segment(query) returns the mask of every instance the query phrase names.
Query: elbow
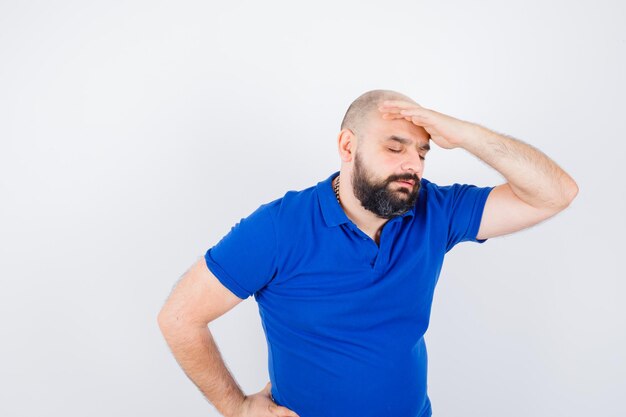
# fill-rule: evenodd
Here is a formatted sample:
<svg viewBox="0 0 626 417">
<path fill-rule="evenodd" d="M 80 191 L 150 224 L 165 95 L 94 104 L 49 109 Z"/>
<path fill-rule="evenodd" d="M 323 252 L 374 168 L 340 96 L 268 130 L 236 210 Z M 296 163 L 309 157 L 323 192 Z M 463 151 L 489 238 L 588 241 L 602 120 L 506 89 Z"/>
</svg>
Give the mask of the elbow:
<svg viewBox="0 0 626 417">
<path fill-rule="evenodd" d="M 161 310 L 158 315 L 157 318 L 157 323 L 160 329 L 163 330 L 164 327 L 167 319 L 166 318 L 164 314 L 163 310 Z"/>
<path fill-rule="evenodd" d="M 184 329 L 181 324 L 177 317 L 166 311 L 161 311 L 157 317 L 157 321 L 159 329 L 163 337 L 170 343 L 171 340 L 175 340 L 180 334 Z"/>
<path fill-rule="evenodd" d="M 570 178 L 570 184 L 565 187 L 563 191 L 560 204 L 558 204 L 558 208 L 562 210 L 566 208 L 571 204 L 578 194 L 579 190 L 578 186 L 574 180 Z"/>
<path fill-rule="evenodd" d="M 158 314 L 157 318 L 157 322 L 161 331 L 163 331 L 167 329 L 173 327 L 171 326 L 175 323 L 177 319 L 171 312 L 164 308 L 162 308 Z"/>
<path fill-rule="evenodd" d="M 174 308 L 164 308 L 159 313 L 157 317 L 157 322 L 161 332 L 165 335 L 177 334 L 181 332 L 187 332 L 194 329 L 206 329 L 208 324 L 201 322 L 190 317 L 188 313 Z"/>
<path fill-rule="evenodd" d="M 571 184 L 568 188 L 566 203 L 566 207 L 569 206 L 579 193 L 579 188 L 576 182 L 572 179 L 571 180 Z"/>
</svg>

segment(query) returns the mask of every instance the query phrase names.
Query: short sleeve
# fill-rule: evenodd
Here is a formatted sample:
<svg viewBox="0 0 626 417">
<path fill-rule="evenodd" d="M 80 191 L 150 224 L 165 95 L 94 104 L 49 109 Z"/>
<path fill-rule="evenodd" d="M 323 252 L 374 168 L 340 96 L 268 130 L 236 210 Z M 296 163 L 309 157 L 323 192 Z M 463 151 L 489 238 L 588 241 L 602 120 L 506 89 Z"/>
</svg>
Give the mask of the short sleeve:
<svg viewBox="0 0 626 417">
<path fill-rule="evenodd" d="M 485 204 L 490 191 L 495 187 L 479 187 L 475 185 L 454 183 L 456 184 L 440 187 L 438 188 L 443 192 L 445 212 L 448 220 L 448 235 L 446 249 L 446 253 L 450 250 L 457 244 L 461 242 L 468 241 L 480 243 L 484 243 L 487 239 L 476 239 L 480 225 Z"/>
<path fill-rule="evenodd" d="M 208 268 L 224 286 L 240 298 L 245 299 L 265 286 L 274 276 L 277 270 L 277 244 L 275 228 L 271 204 L 267 203 L 262 205 L 249 215 L 235 224 L 225 236 L 205 253 L 205 260 Z"/>
</svg>

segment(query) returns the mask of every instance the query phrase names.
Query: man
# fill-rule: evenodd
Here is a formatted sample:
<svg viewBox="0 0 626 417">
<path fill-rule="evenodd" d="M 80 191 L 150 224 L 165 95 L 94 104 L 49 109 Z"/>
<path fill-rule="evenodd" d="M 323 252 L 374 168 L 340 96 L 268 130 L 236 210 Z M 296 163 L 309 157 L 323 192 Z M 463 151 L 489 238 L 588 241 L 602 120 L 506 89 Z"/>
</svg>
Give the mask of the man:
<svg viewBox="0 0 626 417">
<path fill-rule="evenodd" d="M 358 97 L 347 110 L 338 137 L 341 170 L 305 190 L 287 192 L 283 197 L 262 205 L 247 217 L 242 219 L 184 275 L 158 316 L 160 327 L 179 364 L 212 404 L 226 417 L 262 416 L 341 417 L 428 417 L 433 413 L 427 391 L 427 354 L 423 336 L 428 326 L 433 293 L 446 252 L 462 241 L 484 242 L 489 238 L 515 232 L 543 221 L 566 208 L 579 191 L 574 180 L 543 153 L 519 141 L 423 107 L 405 95 L 389 90 L 372 90 Z M 257 301 L 268 346 L 269 382 L 260 393 L 245 396 L 226 368 L 206 325 L 252 294 Z M 464 148 L 504 175 L 508 182 L 491 188 L 458 183 L 441 187 L 422 177 L 430 142 L 445 149 Z"/>
</svg>

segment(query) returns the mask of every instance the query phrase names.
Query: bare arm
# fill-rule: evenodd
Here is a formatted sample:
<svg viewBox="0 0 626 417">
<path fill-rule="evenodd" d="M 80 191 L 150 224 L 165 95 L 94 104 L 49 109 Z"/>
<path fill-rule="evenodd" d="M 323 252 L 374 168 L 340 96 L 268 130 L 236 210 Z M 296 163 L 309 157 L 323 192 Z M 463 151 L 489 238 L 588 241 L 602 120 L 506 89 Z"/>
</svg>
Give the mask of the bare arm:
<svg viewBox="0 0 626 417">
<path fill-rule="evenodd" d="M 514 232 L 532 226 L 553 216 L 567 207 L 578 193 L 578 187 L 574 180 L 550 158 L 532 146 L 509 136 L 499 134 L 476 124 L 473 134 L 468 134 L 461 146 L 481 159 L 505 176 L 508 182 L 497 186 L 491 191 L 486 202 L 477 238 L 482 239 Z"/>
<path fill-rule="evenodd" d="M 208 328 L 181 327 L 177 328 L 160 327 L 174 356 L 185 373 L 217 410 L 223 415 L 229 417 L 234 417 L 245 400 L 245 395 L 227 368 Z"/>
<path fill-rule="evenodd" d="M 549 157 L 530 145 L 506 135 L 502 135 L 474 123 L 463 121 L 407 101 L 399 100 L 386 100 L 379 108 L 385 120 L 403 118 L 412 123 L 425 129 L 435 143 L 445 149 L 462 148 L 477 156 L 504 176 L 508 182 L 494 187 L 487 198 L 476 239 L 485 239 L 518 231 L 538 223 L 565 209 L 572 201 L 578 193 L 578 187 L 575 181 Z"/>
<path fill-rule="evenodd" d="M 474 125 L 473 129 L 467 128 L 468 133 L 460 146 L 484 161 L 503 175 L 508 181 L 508 186 L 515 195 L 526 204 L 537 209 L 554 210 L 558 211 L 568 206 L 577 194 L 578 188 L 573 178 L 569 175 L 551 159 L 539 150 L 530 145 L 509 136 L 498 133 L 479 125 Z"/>
<path fill-rule="evenodd" d="M 215 408 L 225 417 L 234 417 L 238 415 L 246 397 L 226 366 L 207 324 L 235 306 L 243 300 L 233 294 L 219 282 L 208 269 L 204 259 L 200 259 L 189 269 L 175 288 L 159 314 L 158 321 L 160 329 L 175 358 L 185 373 Z"/>
</svg>

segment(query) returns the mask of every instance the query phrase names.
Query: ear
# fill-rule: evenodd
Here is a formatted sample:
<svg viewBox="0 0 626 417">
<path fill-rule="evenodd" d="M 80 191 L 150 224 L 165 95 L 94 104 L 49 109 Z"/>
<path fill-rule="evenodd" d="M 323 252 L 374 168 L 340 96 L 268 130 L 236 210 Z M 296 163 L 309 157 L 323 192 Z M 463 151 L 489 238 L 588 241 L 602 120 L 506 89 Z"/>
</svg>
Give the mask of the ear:
<svg viewBox="0 0 626 417">
<path fill-rule="evenodd" d="M 356 149 L 356 137 L 350 129 L 344 128 L 339 132 L 338 139 L 338 149 L 340 157 L 344 162 L 351 162 L 353 158 L 354 153 Z"/>
</svg>

